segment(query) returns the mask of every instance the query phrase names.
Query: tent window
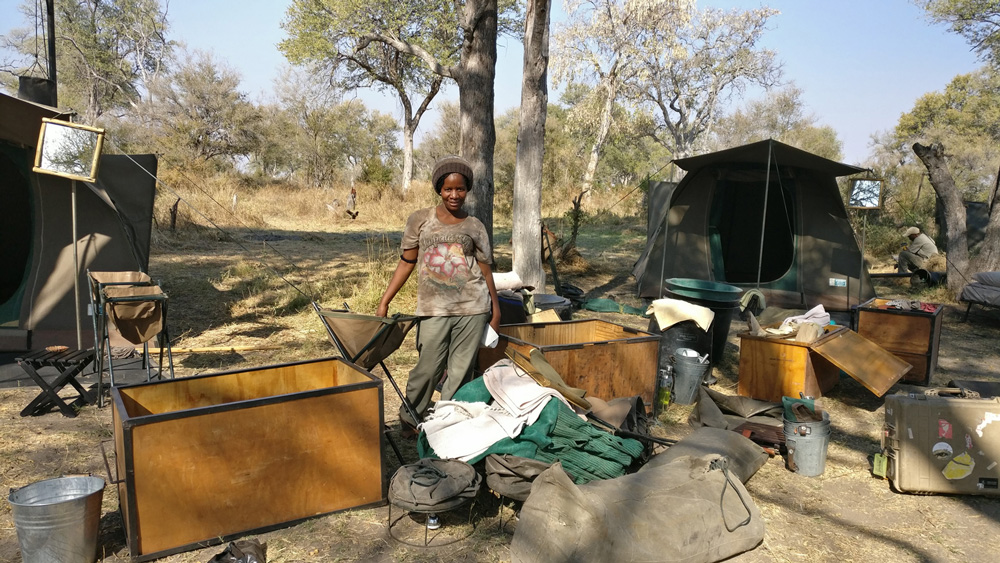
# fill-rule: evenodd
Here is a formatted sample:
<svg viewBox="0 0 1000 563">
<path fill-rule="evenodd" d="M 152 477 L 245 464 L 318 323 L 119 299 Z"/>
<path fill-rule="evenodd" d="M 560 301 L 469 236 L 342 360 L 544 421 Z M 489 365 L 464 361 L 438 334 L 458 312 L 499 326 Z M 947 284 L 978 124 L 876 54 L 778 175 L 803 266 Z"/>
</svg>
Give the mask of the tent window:
<svg viewBox="0 0 1000 563">
<path fill-rule="evenodd" d="M 31 255 L 32 230 L 31 187 L 26 176 L 28 163 L 31 157 L 27 150 L 5 143 L 0 143 L 0 199 L 3 203 L 4 211 L 4 219 L 0 223 L 0 241 L 4 241 L 0 248 L 0 327 L 12 324 L 16 327 L 19 317 L 24 282 L 27 276 Z"/>
<path fill-rule="evenodd" d="M 765 220 L 765 187 L 764 174 L 761 170 L 759 175 L 742 173 L 736 177 L 731 176 L 718 182 L 713 198 L 709 231 L 713 266 L 716 278 L 732 283 L 755 283 L 758 279 L 762 224 L 765 231 L 763 238 L 764 251 L 760 269 L 760 283 L 772 282 L 784 276 L 793 267 L 795 222 L 794 215 L 795 204 L 793 200 L 794 182 L 793 178 L 783 177 L 779 183 L 773 173 L 767 199 Z"/>
</svg>

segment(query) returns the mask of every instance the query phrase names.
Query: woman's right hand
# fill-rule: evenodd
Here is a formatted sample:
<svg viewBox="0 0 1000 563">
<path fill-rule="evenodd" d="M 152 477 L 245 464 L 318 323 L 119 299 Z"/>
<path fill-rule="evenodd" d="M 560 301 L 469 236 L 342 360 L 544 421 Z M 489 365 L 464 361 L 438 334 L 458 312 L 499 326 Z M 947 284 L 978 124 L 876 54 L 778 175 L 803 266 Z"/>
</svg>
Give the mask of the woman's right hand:
<svg viewBox="0 0 1000 563">
<path fill-rule="evenodd" d="M 376 315 L 380 317 L 387 317 L 388 315 L 388 304 L 384 304 L 380 303 L 377 309 Z"/>
</svg>

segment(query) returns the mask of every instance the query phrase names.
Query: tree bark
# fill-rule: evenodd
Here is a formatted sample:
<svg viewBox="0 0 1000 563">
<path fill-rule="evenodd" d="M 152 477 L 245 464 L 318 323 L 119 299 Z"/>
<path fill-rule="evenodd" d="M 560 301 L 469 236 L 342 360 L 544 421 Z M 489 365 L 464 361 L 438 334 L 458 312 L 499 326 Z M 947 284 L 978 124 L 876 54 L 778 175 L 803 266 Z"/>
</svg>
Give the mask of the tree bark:
<svg viewBox="0 0 1000 563">
<path fill-rule="evenodd" d="M 911 148 L 927 169 L 931 185 L 941 200 L 944 208 L 945 218 L 947 265 L 947 287 L 957 294 L 971 279 L 967 238 L 966 213 L 961 196 L 948 167 L 944 146 L 938 142 L 927 146 L 916 143 Z"/>
<path fill-rule="evenodd" d="M 984 240 L 978 245 L 979 253 L 971 259 L 973 272 L 1000 271 L 1000 205 L 998 205 L 997 196 L 1000 189 L 1000 170 L 998 170 L 998 178 L 988 202 L 989 208 L 989 217 Z"/>
<path fill-rule="evenodd" d="M 494 123 L 494 90 L 498 26 L 497 11 L 497 0 L 468 0 L 465 5 L 466 34 L 462 48 L 460 67 L 454 76 L 459 86 L 459 98 L 461 134 L 461 153 L 471 164 L 474 177 L 473 187 L 465 203 L 466 210 L 481 221 L 486 228 L 492 246 L 493 239 L 494 153 L 496 138 Z"/>
<path fill-rule="evenodd" d="M 512 244 L 514 269 L 524 284 L 545 291 L 545 273 L 541 258 L 541 198 L 545 126 L 547 114 L 547 72 L 549 56 L 549 28 L 551 0 L 530 0 L 526 14 L 525 27 L 522 87 L 518 138 L 514 180 Z"/>
<path fill-rule="evenodd" d="M 598 131 L 591 149 L 587 166 L 581 189 L 581 194 L 588 194 L 592 188 L 601 151 L 609 133 L 612 120 L 614 105 L 617 94 L 618 76 L 618 64 L 617 60 L 609 71 L 605 81 L 606 96 L 602 108 L 601 117 Z"/>
</svg>

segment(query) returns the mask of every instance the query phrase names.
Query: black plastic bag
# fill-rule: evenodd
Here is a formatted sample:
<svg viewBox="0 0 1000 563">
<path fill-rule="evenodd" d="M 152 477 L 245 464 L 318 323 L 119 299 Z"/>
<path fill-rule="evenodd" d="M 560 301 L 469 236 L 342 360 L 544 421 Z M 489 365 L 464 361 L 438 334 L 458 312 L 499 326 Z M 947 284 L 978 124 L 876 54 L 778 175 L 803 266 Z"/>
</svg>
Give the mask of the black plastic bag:
<svg viewBox="0 0 1000 563">
<path fill-rule="evenodd" d="M 226 549 L 222 552 L 214 556 L 208 563 L 266 563 L 266 552 L 267 544 L 255 539 L 249 540 L 239 540 L 235 542 L 230 542 Z"/>
</svg>

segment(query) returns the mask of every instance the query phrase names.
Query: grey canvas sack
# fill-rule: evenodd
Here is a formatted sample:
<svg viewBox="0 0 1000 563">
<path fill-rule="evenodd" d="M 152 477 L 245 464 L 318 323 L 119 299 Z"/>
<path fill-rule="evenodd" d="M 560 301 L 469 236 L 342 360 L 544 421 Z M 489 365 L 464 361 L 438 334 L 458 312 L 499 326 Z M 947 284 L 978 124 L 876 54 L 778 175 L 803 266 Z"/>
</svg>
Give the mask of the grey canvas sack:
<svg viewBox="0 0 1000 563">
<path fill-rule="evenodd" d="M 613 479 L 575 485 L 558 462 L 537 478 L 523 507 L 510 550 L 512 563 L 584 563 L 673 561 L 690 563 L 719 561 L 752 549 L 763 541 L 764 533 L 763 518 L 741 481 L 729 471 L 724 457 L 715 454 L 698 457 L 685 456 L 645 471 Z"/>
<path fill-rule="evenodd" d="M 391 480 L 388 493 L 389 500 L 393 505 L 412 512 L 430 513 L 447 511 L 462 505 L 478 493 L 481 477 L 471 465 L 462 461 L 425 458 L 413 464 L 404 465 L 396 471 Z"/>
</svg>

